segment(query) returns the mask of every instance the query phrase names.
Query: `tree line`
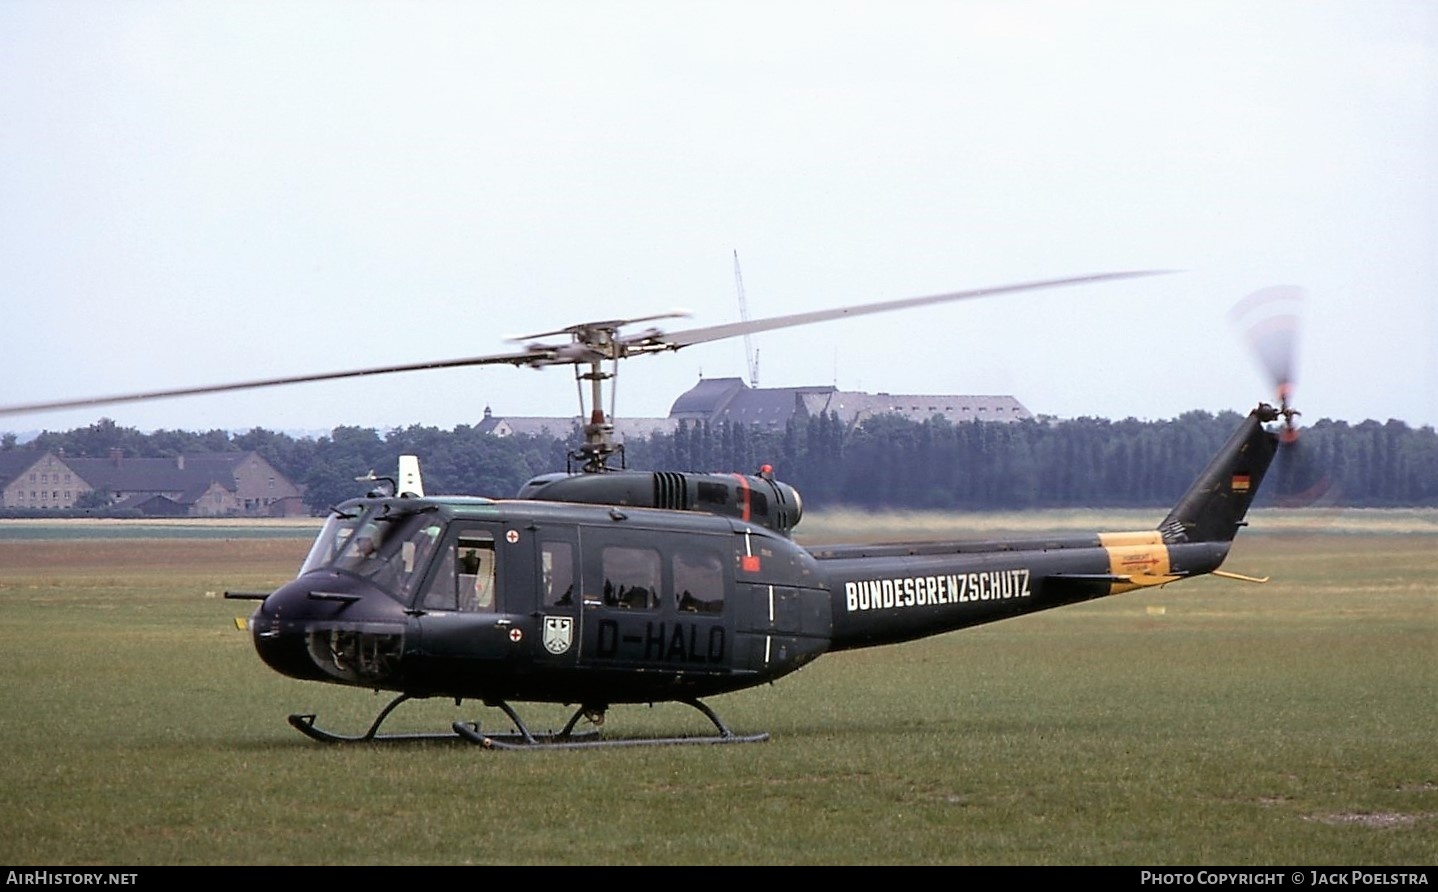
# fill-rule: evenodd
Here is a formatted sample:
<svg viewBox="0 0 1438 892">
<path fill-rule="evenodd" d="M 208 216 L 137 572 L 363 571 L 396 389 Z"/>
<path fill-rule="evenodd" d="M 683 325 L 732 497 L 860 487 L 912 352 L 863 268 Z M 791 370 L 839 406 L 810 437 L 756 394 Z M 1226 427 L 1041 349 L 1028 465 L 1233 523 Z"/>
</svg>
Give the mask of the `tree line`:
<svg viewBox="0 0 1438 892">
<path fill-rule="evenodd" d="M 875 416 L 851 428 L 832 413 L 794 420 L 781 430 L 722 423 L 682 423 L 673 431 L 626 442 L 624 465 L 645 470 L 753 472 L 764 464 L 801 491 L 809 507 L 972 510 L 1085 507 L 1166 506 L 1176 500 L 1241 422 L 1239 414 L 1194 411 L 1166 421 L 1112 420 L 1095 418 L 953 423 L 939 416 L 920 423 L 895 415 Z M 508 497 L 533 475 L 565 469 L 568 451 L 581 437 L 577 427 L 568 438 L 533 435 L 495 437 L 465 424 L 448 431 L 419 425 L 382 431 L 373 428 L 337 427 L 328 436 L 299 438 L 258 427 L 242 434 L 164 430 L 145 433 L 105 420 L 68 432 L 45 432 L 23 447 L 9 433 L 0 439 L 0 449 L 62 450 L 69 456 L 104 457 L 117 450 L 134 457 L 164 457 L 187 453 L 255 450 L 306 491 L 306 503 L 317 512 L 365 490 L 354 478 L 365 473 L 392 474 L 400 454 L 419 455 L 427 491 Z M 1261 493 L 1259 504 L 1333 504 L 1360 507 L 1438 506 L 1438 436 L 1432 427 L 1412 428 L 1400 421 L 1350 423 L 1325 419 L 1303 429 L 1294 448 L 1284 448 Z"/>
</svg>

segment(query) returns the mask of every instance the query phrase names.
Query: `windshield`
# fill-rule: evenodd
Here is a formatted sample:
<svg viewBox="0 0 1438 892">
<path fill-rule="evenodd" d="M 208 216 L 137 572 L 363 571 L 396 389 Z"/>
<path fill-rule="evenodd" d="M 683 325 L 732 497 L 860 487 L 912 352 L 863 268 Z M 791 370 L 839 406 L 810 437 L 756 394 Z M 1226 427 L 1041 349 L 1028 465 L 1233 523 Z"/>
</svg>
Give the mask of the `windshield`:
<svg viewBox="0 0 1438 892">
<path fill-rule="evenodd" d="M 444 526 L 429 514 L 382 515 L 379 508 L 362 513 L 330 515 L 301 568 L 301 574 L 323 569 L 344 571 L 370 580 L 390 594 L 407 602 L 417 586 Z"/>
</svg>

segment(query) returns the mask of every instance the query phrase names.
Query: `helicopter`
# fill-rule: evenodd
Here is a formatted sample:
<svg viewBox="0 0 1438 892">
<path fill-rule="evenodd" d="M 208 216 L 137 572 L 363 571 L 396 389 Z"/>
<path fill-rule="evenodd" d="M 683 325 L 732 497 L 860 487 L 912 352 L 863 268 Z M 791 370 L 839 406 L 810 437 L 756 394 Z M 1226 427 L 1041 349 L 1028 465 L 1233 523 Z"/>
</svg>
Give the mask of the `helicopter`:
<svg viewBox="0 0 1438 892">
<path fill-rule="evenodd" d="M 429 739 L 465 740 L 490 749 L 564 749 L 615 746 L 746 743 L 767 740 L 769 733 L 736 734 L 705 701 L 715 696 L 775 682 L 829 653 L 898 643 L 1208 574 L 1251 582 L 1266 582 L 1220 569 L 1274 458 L 1295 431 L 1289 366 L 1276 360 L 1279 404 L 1258 403 L 1155 528 L 1046 538 L 804 546 L 792 538 L 804 512 L 801 495 L 764 465 L 751 474 L 628 470 L 609 415 L 601 408 L 604 383 L 616 377 L 620 360 L 754 332 L 976 297 L 1161 274 L 1156 270 L 1097 274 L 904 299 L 670 332 L 652 326 L 626 334 L 622 329 L 677 314 L 589 322 L 518 338 L 521 349 L 489 356 L 0 408 L 1 415 L 426 369 L 483 365 L 574 366 L 576 381 L 590 383 L 591 411 L 569 468 L 530 479 L 513 498 L 425 494 L 417 456 L 402 456 L 395 478 L 369 475 L 370 493 L 333 506 L 295 578 L 270 592 L 225 592 L 225 598 L 258 602 L 248 618 L 238 621 L 266 665 L 291 678 L 390 692 L 391 698 L 363 733 L 346 734 L 320 727 L 315 714 L 292 714 L 288 723 L 313 740 L 334 744 Z M 430 733 L 383 733 L 383 724 L 403 702 L 430 698 L 472 701 L 503 711 L 514 727 L 493 732 L 470 720 Z M 600 731 L 611 706 L 661 702 L 687 704 L 712 723 L 713 733 L 640 737 L 607 736 Z M 513 703 L 565 704 L 575 710 L 559 731 L 532 731 Z"/>
</svg>

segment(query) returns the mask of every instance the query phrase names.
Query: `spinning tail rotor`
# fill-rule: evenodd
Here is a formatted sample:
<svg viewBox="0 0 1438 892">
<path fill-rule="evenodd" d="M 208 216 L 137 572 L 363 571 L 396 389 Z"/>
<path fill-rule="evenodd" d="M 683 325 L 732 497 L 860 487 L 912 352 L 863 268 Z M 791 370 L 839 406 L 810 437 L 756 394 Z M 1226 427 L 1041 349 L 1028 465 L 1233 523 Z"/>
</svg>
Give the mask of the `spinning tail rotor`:
<svg viewBox="0 0 1438 892">
<path fill-rule="evenodd" d="M 1296 356 L 1302 307 L 1305 299 L 1305 290 L 1296 286 L 1273 286 L 1253 293 L 1242 300 L 1229 312 L 1230 322 L 1241 328 L 1256 358 L 1272 382 L 1283 418 L 1283 442 L 1295 443 L 1298 435 L 1295 419 L 1300 413 L 1291 407 L 1290 401 L 1294 388 Z"/>
<path fill-rule="evenodd" d="M 1279 433 L 1281 445 L 1275 470 L 1277 504 L 1284 507 L 1304 507 L 1331 502 L 1334 496 L 1331 478 L 1319 467 L 1312 450 L 1300 446 L 1299 429 L 1295 419 L 1302 414 L 1291 403 L 1295 387 L 1298 342 L 1306 294 L 1299 286 L 1272 286 L 1252 293 L 1237 303 L 1229 313 L 1229 320 L 1240 331 L 1274 388 L 1282 427 Z"/>
</svg>

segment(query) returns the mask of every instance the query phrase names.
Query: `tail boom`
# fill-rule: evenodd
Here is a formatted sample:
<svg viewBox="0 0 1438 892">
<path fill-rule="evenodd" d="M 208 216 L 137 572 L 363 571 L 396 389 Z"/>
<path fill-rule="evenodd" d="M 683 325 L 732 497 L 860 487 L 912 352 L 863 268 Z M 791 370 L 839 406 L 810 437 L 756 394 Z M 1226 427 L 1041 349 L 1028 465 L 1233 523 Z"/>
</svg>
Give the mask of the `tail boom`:
<svg viewBox="0 0 1438 892">
<path fill-rule="evenodd" d="M 808 549 L 830 593 L 834 618 L 832 651 L 910 640 L 1218 571 L 1276 452 L 1279 437 L 1262 426 L 1281 416 L 1280 411 L 1262 404 L 1245 419 L 1157 529 L 1024 541 L 936 542 L 872 545 L 815 546 Z"/>
</svg>

